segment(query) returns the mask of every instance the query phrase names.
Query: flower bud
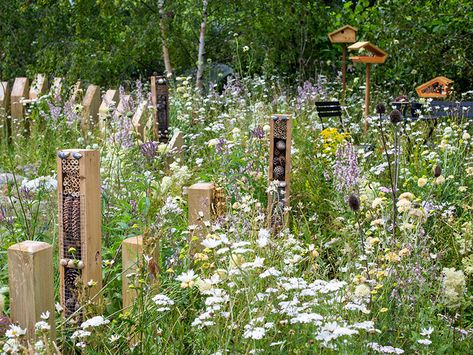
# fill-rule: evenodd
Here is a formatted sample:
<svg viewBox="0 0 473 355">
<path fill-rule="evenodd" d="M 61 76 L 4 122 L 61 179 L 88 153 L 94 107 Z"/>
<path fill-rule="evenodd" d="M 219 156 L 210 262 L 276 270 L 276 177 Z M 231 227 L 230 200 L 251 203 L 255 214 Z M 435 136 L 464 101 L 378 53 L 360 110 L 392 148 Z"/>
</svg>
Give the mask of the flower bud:
<svg viewBox="0 0 473 355">
<path fill-rule="evenodd" d="M 379 114 L 384 114 L 386 112 L 386 108 L 384 104 L 382 103 L 378 103 L 378 105 L 376 107 L 376 112 Z"/>
<path fill-rule="evenodd" d="M 353 211 L 358 211 L 360 208 L 360 201 L 358 197 L 354 194 L 351 194 L 349 197 L 348 203 L 350 207 Z"/>
<path fill-rule="evenodd" d="M 400 111 L 396 109 L 390 113 L 390 119 L 393 124 L 396 124 L 402 121 L 402 115 Z"/>
<path fill-rule="evenodd" d="M 442 174 L 442 170 L 440 166 L 440 165 L 437 164 L 434 169 L 434 177 L 437 178 Z"/>
</svg>

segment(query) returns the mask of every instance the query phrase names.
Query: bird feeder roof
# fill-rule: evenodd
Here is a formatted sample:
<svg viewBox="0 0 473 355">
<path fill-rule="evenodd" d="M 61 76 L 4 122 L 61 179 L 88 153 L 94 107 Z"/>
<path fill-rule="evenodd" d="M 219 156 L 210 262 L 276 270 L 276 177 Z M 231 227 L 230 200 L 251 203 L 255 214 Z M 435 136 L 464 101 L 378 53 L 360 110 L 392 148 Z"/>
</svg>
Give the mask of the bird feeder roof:
<svg viewBox="0 0 473 355">
<path fill-rule="evenodd" d="M 333 43 L 352 43 L 356 41 L 356 33 L 358 29 L 349 25 L 346 25 L 328 34 L 329 40 Z"/>
<path fill-rule="evenodd" d="M 347 48 L 350 50 L 355 50 L 359 51 L 364 50 L 368 52 L 361 55 L 349 57 L 354 62 L 368 63 L 379 64 L 384 63 L 388 56 L 387 52 L 379 48 L 373 44 L 367 41 L 362 42 L 357 42 Z"/>
</svg>

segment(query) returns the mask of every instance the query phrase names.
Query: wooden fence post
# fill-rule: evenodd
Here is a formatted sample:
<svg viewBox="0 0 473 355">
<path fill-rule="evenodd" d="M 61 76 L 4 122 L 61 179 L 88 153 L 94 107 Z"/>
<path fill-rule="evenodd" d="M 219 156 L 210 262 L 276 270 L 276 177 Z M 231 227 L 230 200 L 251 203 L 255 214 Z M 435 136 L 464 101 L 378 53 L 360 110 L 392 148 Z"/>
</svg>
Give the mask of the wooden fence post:
<svg viewBox="0 0 473 355">
<path fill-rule="evenodd" d="M 122 243 L 122 287 L 123 307 L 124 311 L 132 306 L 137 296 L 136 291 L 129 287 L 133 284 L 136 284 L 135 279 L 129 276 L 129 275 L 137 272 L 137 267 L 143 255 L 143 236 L 136 236 L 125 239 Z"/>
<path fill-rule="evenodd" d="M 191 250 L 198 250 L 202 247 L 200 243 L 205 236 L 205 222 L 211 221 L 213 214 L 214 197 L 215 185 L 212 183 L 204 183 L 202 182 L 194 184 L 188 188 L 188 222 L 189 226 L 196 226 L 196 231 L 192 234 L 199 239 L 194 242 L 192 236 L 190 242 Z"/>
<path fill-rule="evenodd" d="M 24 108 L 23 103 L 20 101 L 28 98 L 29 90 L 29 82 L 28 78 L 22 77 L 15 79 L 11 94 L 11 112 L 12 118 L 17 119 L 24 119 Z"/>
<path fill-rule="evenodd" d="M 100 87 L 96 85 L 89 85 L 88 87 L 82 103 L 83 108 L 82 115 L 81 127 L 83 132 L 87 132 L 91 126 L 96 126 L 98 122 L 99 116 L 98 118 L 99 109 L 101 104 L 101 100 Z"/>
<path fill-rule="evenodd" d="M 270 120 L 270 153 L 269 176 L 269 183 L 274 185 L 270 187 L 268 194 L 268 225 L 274 230 L 282 228 L 287 222 L 287 209 L 289 206 L 290 182 L 291 160 L 292 132 L 292 118 L 288 113 L 283 115 L 273 115 Z"/>
<path fill-rule="evenodd" d="M 62 94 L 63 84 L 63 78 L 59 77 L 55 77 L 54 79 L 53 77 L 53 83 L 51 87 L 51 92 L 53 96 L 53 99 L 60 98 Z"/>
<path fill-rule="evenodd" d="M 134 131 L 138 134 L 140 141 L 144 141 L 147 135 L 147 130 L 149 119 L 149 111 L 147 107 L 147 101 L 145 100 L 138 104 L 135 114 L 133 116 L 132 122 Z"/>
<path fill-rule="evenodd" d="M 1 81 L 0 84 L 0 110 L 4 110 L 2 111 L 6 114 L 8 114 L 10 110 L 10 93 L 11 89 L 8 81 Z"/>
<path fill-rule="evenodd" d="M 173 135 L 168 144 L 169 148 L 170 153 L 171 152 L 172 156 L 170 157 L 170 161 L 168 161 L 169 165 L 173 161 L 177 159 L 181 159 L 181 164 L 184 157 L 184 141 L 182 132 L 178 130 L 176 130 Z"/>
<path fill-rule="evenodd" d="M 52 246 L 47 243 L 36 241 L 24 241 L 8 248 L 8 261 L 11 317 L 13 323 L 17 323 L 23 328 L 27 328 L 27 334 L 29 338 L 34 338 L 35 334 L 35 324 L 41 320 L 41 314 L 49 311 L 49 317 L 48 321 L 51 327 L 51 335 L 54 340 L 55 336 L 55 319 L 54 286 L 52 255 Z"/>
<path fill-rule="evenodd" d="M 48 80 L 46 76 L 42 74 L 37 74 L 30 88 L 29 93 L 29 99 L 31 100 L 35 100 L 37 99 L 48 92 Z"/>
<path fill-rule="evenodd" d="M 108 116 L 110 116 L 110 111 L 109 113 L 110 108 L 117 105 L 119 96 L 117 90 L 110 89 L 104 94 L 103 99 L 99 109 L 99 126 L 100 130 L 104 130 L 107 125 L 105 121 Z"/>
<path fill-rule="evenodd" d="M 78 294 L 83 291 L 89 298 L 93 298 L 100 290 L 102 286 L 101 226 L 101 199 L 99 165 L 99 154 L 98 150 L 76 149 L 58 151 L 58 188 L 59 222 L 60 285 L 61 303 L 67 316 L 78 310 Z M 78 279 L 84 288 L 78 287 Z"/>
</svg>

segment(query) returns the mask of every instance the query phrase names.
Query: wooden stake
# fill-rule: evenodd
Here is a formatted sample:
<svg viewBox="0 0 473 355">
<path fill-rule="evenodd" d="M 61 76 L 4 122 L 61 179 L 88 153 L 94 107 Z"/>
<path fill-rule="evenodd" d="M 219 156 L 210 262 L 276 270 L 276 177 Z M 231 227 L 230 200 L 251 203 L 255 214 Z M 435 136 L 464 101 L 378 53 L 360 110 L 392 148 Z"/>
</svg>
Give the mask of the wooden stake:
<svg viewBox="0 0 473 355">
<path fill-rule="evenodd" d="M 53 339 L 55 338 L 55 319 L 54 286 L 52 256 L 52 246 L 46 243 L 37 241 L 24 241 L 8 248 L 8 261 L 11 317 L 13 323 L 17 323 L 23 328 L 27 328 L 27 334 L 30 339 L 34 338 L 35 334 L 35 324 L 41 320 L 41 314 L 49 311 L 49 317 L 48 322 L 51 327 L 50 333 Z"/>
<path fill-rule="evenodd" d="M 204 233 L 205 229 L 205 222 L 212 220 L 212 209 L 214 198 L 215 185 L 212 183 L 196 183 L 188 188 L 188 222 L 189 226 L 193 225 L 197 227 L 193 236 L 197 236 L 199 240 L 195 242 L 191 240 L 191 250 L 199 250 L 201 247 L 200 241 L 205 237 Z"/>
<path fill-rule="evenodd" d="M 88 87 L 82 103 L 83 109 L 82 114 L 81 127 L 83 132 L 87 132 L 91 126 L 96 127 L 99 119 L 98 115 L 101 102 L 100 86 L 94 85 L 89 85 Z"/>
<path fill-rule="evenodd" d="M 126 312 L 127 308 L 131 308 L 137 296 L 136 291 L 130 287 L 135 279 L 127 275 L 129 275 L 137 272 L 137 267 L 143 256 L 143 236 L 136 236 L 125 239 L 122 243 L 122 286 L 123 308 Z M 135 281 L 135 287 L 139 287 L 138 286 Z"/>
<path fill-rule="evenodd" d="M 343 94 L 345 94 L 346 88 L 346 45 L 344 44 L 342 44 L 342 86 Z"/>
<path fill-rule="evenodd" d="M 370 96 L 370 63 L 366 63 L 366 78 L 365 99 L 365 106 L 364 115 L 365 119 L 364 128 L 365 134 L 368 130 L 368 118 L 369 114 Z"/>
<path fill-rule="evenodd" d="M 29 93 L 29 99 L 31 100 L 35 100 L 37 99 L 48 92 L 48 80 L 46 76 L 42 74 L 37 74 L 30 88 Z"/>
<path fill-rule="evenodd" d="M 67 315 L 76 311 L 77 301 L 74 294 L 81 290 L 76 288 L 77 279 L 81 279 L 89 298 L 93 298 L 102 287 L 101 227 L 101 199 L 99 167 L 99 154 L 98 150 L 76 149 L 71 149 L 58 152 L 58 188 L 59 224 L 60 287 L 61 303 Z"/>
<path fill-rule="evenodd" d="M 178 159 L 182 160 L 184 156 L 184 141 L 182 132 L 178 130 L 176 130 L 168 144 L 169 145 L 169 149 L 172 155 L 167 163 L 171 164 L 174 160 Z"/>
<path fill-rule="evenodd" d="M 10 86 L 8 81 L 4 81 L 0 82 L 0 108 L 4 113 L 8 113 L 10 110 Z"/>
<path fill-rule="evenodd" d="M 24 108 L 23 104 L 21 100 L 28 98 L 29 90 L 29 82 L 28 78 L 23 77 L 19 78 L 16 78 L 12 89 L 11 96 L 11 114 L 12 118 L 17 119 L 24 119 Z"/>
<path fill-rule="evenodd" d="M 99 126 L 102 131 L 106 128 L 106 123 L 105 121 L 106 117 L 110 115 L 109 111 L 112 106 L 116 106 L 118 102 L 119 96 L 119 95 L 117 90 L 116 90 L 111 89 L 106 92 L 104 96 L 101 104 L 99 108 Z"/>
</svg>

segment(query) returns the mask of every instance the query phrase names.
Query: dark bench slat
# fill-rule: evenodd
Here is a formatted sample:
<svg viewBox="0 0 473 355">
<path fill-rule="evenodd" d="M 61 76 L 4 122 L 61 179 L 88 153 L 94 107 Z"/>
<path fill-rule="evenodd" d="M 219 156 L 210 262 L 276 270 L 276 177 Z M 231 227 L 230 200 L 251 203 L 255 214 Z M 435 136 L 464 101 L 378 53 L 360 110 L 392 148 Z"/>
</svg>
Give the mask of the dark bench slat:
<svg viewBox="0 0 473 355">
<path fill-rule="evenodd" d="M 318 112 L 318 116 L 321 117 L 341 117 L 341 112 Z"/>
<path fill-rule="evenodd" d="M 328 106 L 340 106 L 340 105 L 339 101 L 331 101 L 329 102 L 315 102 L 316 107 L 319 108 L 317 107 Z"/>
<path fill-rule="evenodd" d="M 320 112 L 337 111 L 341 111 L 341 108 L 339 107 L 320 107 L 322 108 L 317 108 L 317 111 Z"/>
</svg>

